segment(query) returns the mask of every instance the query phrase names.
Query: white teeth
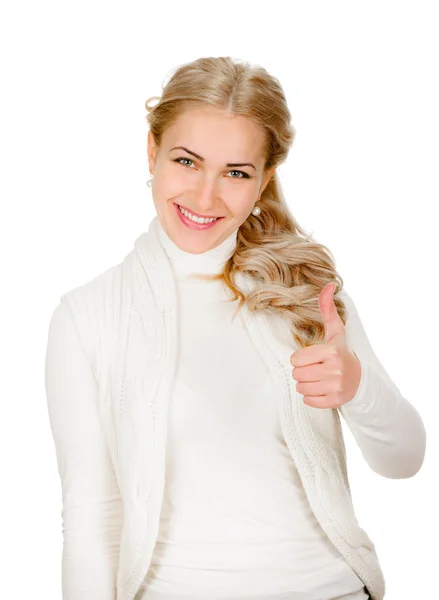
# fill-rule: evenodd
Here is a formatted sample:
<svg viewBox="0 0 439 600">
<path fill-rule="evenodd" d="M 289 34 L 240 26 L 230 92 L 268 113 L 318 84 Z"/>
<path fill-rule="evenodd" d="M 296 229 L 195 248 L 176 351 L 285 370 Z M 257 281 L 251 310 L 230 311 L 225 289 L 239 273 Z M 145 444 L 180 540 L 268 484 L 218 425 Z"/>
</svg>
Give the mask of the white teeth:
<svg viewBox="0 0 439 600">
<path fill-rule="evenodd" d="M 179 210 L 188 218 L 193 221 L 201 224 L 213 222 L 219 218 L 200 218 L 193 215 L 186 210 L 182 208 L 182 207 L 178 205 Z"/>
</svg>

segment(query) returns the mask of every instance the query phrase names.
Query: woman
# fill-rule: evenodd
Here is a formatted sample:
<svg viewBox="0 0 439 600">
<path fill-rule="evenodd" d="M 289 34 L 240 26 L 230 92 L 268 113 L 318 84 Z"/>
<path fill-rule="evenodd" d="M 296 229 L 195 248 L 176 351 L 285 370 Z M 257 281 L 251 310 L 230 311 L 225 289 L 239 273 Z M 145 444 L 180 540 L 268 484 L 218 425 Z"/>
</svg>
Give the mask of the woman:
<svg viewBox="0 0 439 600">
<path fill-rule="evenodd" d="M 425 427 L 416 409 L 401 395 L 372 350 L 351 297 L 346 292 L 329 250 L 302 231 L 284 201 L 276 169 L 286 158 L 295 136 L 281 84 L 262 68 L 225 57 L 198 59 L 175 70 L 153 109 L 148 106 L 148 156 L 152 196 L 157 214 L 122 262 L 63 295 L 51 318 L 46 361 L 46 386 L 49 411 L 63 493 L 63 600 L 168 600 L 187 599 L 382 600 L 386 586 L 374 545 L 355 517 L 348 480 L 340 410 L 371 469 L 387 478 L 406 478 L 415 475 L 423 463 L 426 440 Z"/>
</svg>

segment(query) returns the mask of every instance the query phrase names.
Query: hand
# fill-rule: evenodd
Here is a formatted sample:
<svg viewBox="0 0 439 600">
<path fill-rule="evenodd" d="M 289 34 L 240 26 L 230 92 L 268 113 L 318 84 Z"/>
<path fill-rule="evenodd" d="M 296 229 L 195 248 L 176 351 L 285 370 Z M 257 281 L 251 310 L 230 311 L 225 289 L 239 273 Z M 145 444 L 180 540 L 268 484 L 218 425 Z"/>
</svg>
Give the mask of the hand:
<svg viewBox="0 0 439 600">
<path fill-rule="evenodd" d="M 291 364 L 295 367 L 292 371 L 292 376 L 297 382 L 296 389 L 299 393 L 304 395 L 303 400 L 305 404 L 318 408 L 337 408 L 353 399 L 359 386 L 361 375 L 361 365 L 355 353 L 349 349 L 344 325 L 337 311 L 333 298 L 335 283 L 329 283 L 324 286 L 319 296 L 319 307 L 323 318 L 325 329 L 325 343 L 302 348 L 292 354 L 290 360 Z"/>
</svg>

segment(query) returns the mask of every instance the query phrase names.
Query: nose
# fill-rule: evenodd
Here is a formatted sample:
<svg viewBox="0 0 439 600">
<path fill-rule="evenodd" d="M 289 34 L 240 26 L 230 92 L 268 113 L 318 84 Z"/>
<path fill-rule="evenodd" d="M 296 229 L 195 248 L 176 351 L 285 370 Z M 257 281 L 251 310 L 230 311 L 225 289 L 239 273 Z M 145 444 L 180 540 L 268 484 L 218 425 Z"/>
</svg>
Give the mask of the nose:
<svg viewBox="0 0 439 600">
<path fill-rule="evenodd" d="M 219 204 L 217 192 L 217 183 L 214 177 L 207 177 L 202 178 L 196 190 L 192 203 L 193 209 L 201 214 L 216 216 L 215 211 L 218 211 L 218 204 Z"/>
</svg>

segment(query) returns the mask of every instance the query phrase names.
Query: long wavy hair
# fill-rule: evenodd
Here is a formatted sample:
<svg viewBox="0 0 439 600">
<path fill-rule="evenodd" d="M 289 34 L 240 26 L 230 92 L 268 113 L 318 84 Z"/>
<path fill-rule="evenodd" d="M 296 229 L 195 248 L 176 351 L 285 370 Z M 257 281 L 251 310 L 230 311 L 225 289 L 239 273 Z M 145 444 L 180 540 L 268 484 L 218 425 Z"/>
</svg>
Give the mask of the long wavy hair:
<svg viewBox="0 0 439 600">
<path fill-rule="evenodd" d="M 258 201 L 261 211 L 257 217 L 251 214 L 238 229 L 236 248 L 220 274 L 198 274 L 201 279 L 222 280 L 232 293 L 231 301 L 239 300 L 236 314 L 244 304 L 252 311 L 282 312 L 289 323 L 294 340 L 300 348 L 325 341 L 325 331 L 318 303 L 318 296 L 326 283 L 335 282 L 334 303 L 344 324 L 347 317 L 344 301 L 338 296 L 343 287 L 343 280 L 336 270 L 334 257 L 326 246 L 319 243 L 298 224 L 286 203 L 276 169 Z M 156 146 L 160 147 L 163 133 L 187 110 L 200 106 L 209 105 L 249 119 L 265 131 L 265 156 L 264 175 L 270 168 L 277 167 L 285 161 L 295 137 L 295 130 L 291 123 L 291 114 L 280 82 L 262 67 L 229 57 L 202 57 L 182 65 L 173 71 L 166 85 L 162 85 L 162 96 L 151 96 L 145 103 L 147 114 L 146 119 Z M 247 296 L 234 281 L 236 272 L 244 272 L 258 284 Z M 159 100 L 153 107 L 148 106 L 152 100 Z"/>
</svg>

